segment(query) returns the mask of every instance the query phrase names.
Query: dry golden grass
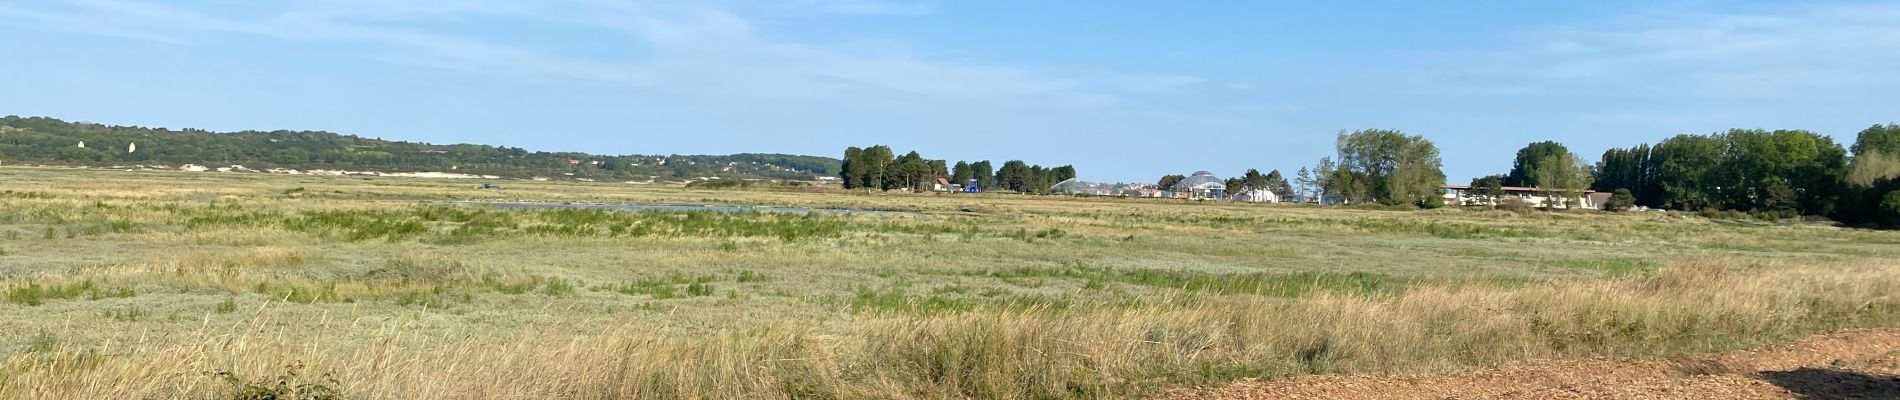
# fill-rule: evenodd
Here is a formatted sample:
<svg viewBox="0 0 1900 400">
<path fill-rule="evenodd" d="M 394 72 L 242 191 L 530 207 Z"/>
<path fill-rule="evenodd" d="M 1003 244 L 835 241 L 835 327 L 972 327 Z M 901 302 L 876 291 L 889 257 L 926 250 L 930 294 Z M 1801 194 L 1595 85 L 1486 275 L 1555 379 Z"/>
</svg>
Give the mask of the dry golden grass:
<svg viewBox="0 0 1900 400">
<path fill-rule="evenodd" d="M 238 391 L 217 373 L 254 383 L 285 379 L 357 398 L 1090 398 L 1139 396 L 1170 387 L 1216 384 L 1238 378 L 1338 372 L 1386 373 L 1443 371 L 1539 359 L 1605 356 L 1649 357 L 1732 349 L 1845 328 L 1900 327 L 1900 234 L 1807 225 L 1752 225 L 1664 214 L 1530 214 L 1449 210 L 1407 212 L 1111 199 L 864 194 L 794 191 L 711 191 L 617 184 L 511 183 L 505 192 L 475 190 L 470 182 L 0 168 L 0 285 L 9 297 L 0 308 L 0 398 L 230 397 Z M 720 203 L 913 210 L 922 216 L 607 214 L 445 207 L 430 201 L 496 199 L 663 204 Z"/>
<path fill-rule="evenodd" d="M 206 397 L 227 390 L 203 375 L 226 370 L 243 376 L 270 377 L 293 365 L 304 365 L 302 380 L 330 379 L 343 392 L 367 398 L 961 398 L 1115 397 L 1145 393 L 1163 385 L 1210 382 L 1235 377 L 1340 372 L 1385 373 L 1439 371 L 1557 357 L 1665 355 L 1755 345 L 1848 326 L 1891 326 L 1900 320 L 1900 267 L 1884 265 L 1736 269 L 1729 260 L 1709 260 L 1626 278 L 1534 284 L 1519 288 L 1427 286 L 1389 297 L 1322 293 L 1294 299 L 1151 298 L 1134 308 L 988 310 L 943 316 L 868 317 L 853 322 L 846 335 L 828 335 L 796 321 L 775 321 L 752 327 L 685 336 L 629 324 L 590 335 L 532 335 L 502 344 L 474 338 L 447 338 L 331 315 L 297 324 L 287 320 L 282 302 L 258 308 L 247 321 L 231 326 L 206 325 L 170 343 L 127 343 L 100 350 L 58 348 L 11 357 L 0 397 L 59 398 Z M 308 330 L 315 335 L 288 335 L 286 330 Z"/>
</svg>

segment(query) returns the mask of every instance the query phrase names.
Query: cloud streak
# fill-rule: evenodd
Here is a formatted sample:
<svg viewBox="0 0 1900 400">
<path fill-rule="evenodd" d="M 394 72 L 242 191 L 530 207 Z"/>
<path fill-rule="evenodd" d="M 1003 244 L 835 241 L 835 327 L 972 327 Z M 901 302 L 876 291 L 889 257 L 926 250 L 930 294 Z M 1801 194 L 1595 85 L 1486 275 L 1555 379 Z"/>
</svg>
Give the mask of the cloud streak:
<svg viewBox="0 0 1900 400">
<path fill-rule="evenodd" d="M 521 78 L 559 78 L 688 96 L 775 100 L 817 100 L 845 106 L 887 106 L 891 101 L 923 104 L 962 103 L 1029 106 L 1092 107 L 1115 103 L 1116 96 L 1080 80 L 1054 77 L 1024 67 L 945 62 L 920 58 L 902 51 L 866 52 L 772 39 L 759 31 L 749 20 L 727 9 L 700 4 L 577 0 L 535 3 L 503 2 L 377 2 L 361 0 L 320 0 L 271 6 L 179 7 L 134 0 L 69 0 L 44 7 L 58 12 L 0 8 L 0 12 L 41 21 L 47 25 L 131 27 L 114 36 L 180 45 L 208 35 L 233 34 L 290 42 L 344 42 L 374 45 L 384 50 L 370 58 L 466 71 L 486 71 Z M 531 20 L 599 30 L 624 37 L 617 52 L 646 54 L 637 60 L 612 62 L 540 50 L 533 44 L 499 42 L 441 33 L 418 27 L 417 21 L 450 20 L 459 18 L 479 20 Z M 800 0 L 791 4 L 825 12 L 885 15 L 920 15 L 935 11 L 934 3 L 857 0 Z"/>
<path fill-rule="evenodd" d="M 804 0 L 796 2 L 803 6 L 810 7 L 827 12 L 846 14 L 914 16 L 936 13 L 937 6 L 936 2 L 913 1 L 867 0 Z"/>
<path fill-rule="evenodd" d="M 1900 64 L 1900 23 L 1900 3 L 1884 2 L 1800 7 L 1772 15 L 1731 14 L 1651 15 L 1630 18 L 1601 27 L 1560 29 L 1536 34 L 1541 44 L 1515 52 L 1530 58 L 1528 71 L 1535 71 L 1527 77 L 1555 85 L 1608 84 L 1620 89 L 1651 93 L 1669 92 L 1709 96 L 1739 96 L 1756 97 L 1794 94 L 1805 90 L 1860 85 L 1892 86 L 1900 83 L 1894 67 Z"/>
</svg>

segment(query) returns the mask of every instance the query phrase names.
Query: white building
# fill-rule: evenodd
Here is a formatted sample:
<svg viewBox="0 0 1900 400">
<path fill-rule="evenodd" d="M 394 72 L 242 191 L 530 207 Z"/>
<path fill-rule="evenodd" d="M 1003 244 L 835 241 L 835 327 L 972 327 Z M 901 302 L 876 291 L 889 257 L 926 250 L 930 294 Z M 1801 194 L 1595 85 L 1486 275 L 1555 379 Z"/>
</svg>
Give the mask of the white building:
<svg viewBox="0 0 1900 400">
<path fill-rule="evenodd" d="M 1495 206 L 1505 201 L 1514 200 L 1521 201 L 1530 206 L 1543 208 L 1560 207 L 1588 209 L 1599 209 L 1608 198 L 1610 194 L 1587 190 L 1577 193 L 1577 196 L 1566 202 L 1560 202 L 1558 197 L 1551 195 L 1549 191 L 1534 187 L 1503 186 L 1500 193 L 1490 196 L 1482 196 L 1474 194 L 1472 185 L 1445 185 L 1444 204 L 1459 206 Z"/>
<path fill-rule="evenodd" d="M 1279 201 L 1279 197 L 1271 191 L 1266 189 L 1253 189 L 1243 191 L 1232 196 L 1233 201 L 1260 203 L 1270 203 Z"/>
<path fill-rule="evenodd" d="M 1173 185 L 1169 190 L 1174 193 L 1172 197 L 1192 199 L 1213 199 L 1217 200 L 1226 198 L 1225 190 L 1226 186 L 1225 181 L 1209 172 L 1205 171 L 1198 171 Z"/>
</svg>

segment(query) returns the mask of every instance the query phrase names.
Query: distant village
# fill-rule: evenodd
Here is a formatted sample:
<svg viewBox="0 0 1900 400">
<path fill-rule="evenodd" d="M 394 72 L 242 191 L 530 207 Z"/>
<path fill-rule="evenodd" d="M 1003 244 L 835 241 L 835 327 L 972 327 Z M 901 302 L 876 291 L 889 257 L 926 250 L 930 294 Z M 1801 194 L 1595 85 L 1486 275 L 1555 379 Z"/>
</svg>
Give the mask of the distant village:
<svg viewBox="0 0 1900 400">
<path fill-rule="evenodd" d="M 1179 199 L 1197 201 L 1226 201 L 1246 203 L 1278 203 L 1341 204 L 1317 196 L 1291 194 L 1286 196 L 1265 188 L 1250 188 L 1230 193 L 1225 179 L 1206 171 L 1198 171 L 1166 187 L 1153 184 L 1091 182 L 1073 178 L 1060 182 L 1049 189 L 1051 195 Z M 1549 191 L 1533 187 L 1504 186 L 1495 194 L 1487 194 L 1472 186 L 1447 184 L 1443 186 L 1445 204 L 1460 206 L 1498 206 L 1513 202 L 1539 208 L 1567 208 L 1597 210 L 1610 200 L 1611 193 L 1590 190 L 1574 193 L 1567 200 Z M 254 169 L 239 165 L 213 167 L 194 164 L 185 164 L 174 168 L 162 165 L 114 166 L 110 169 L 139 170 L 174 170 L 188 172 L 259 173 L 290 175 L 500 180 L 501 176 L 440 172 L 397 172 L 322 170 L 301 170 L 281 168 Z M 977 193 L 986 191 L 974 179 L 961 183 L 952 182 L 946 178 L 935 178 L 930 191 L 950 193 Z M 812 177 L 809 183 L 821 185 L 836 185 L 841 178 L 821 175 Z M 533 181 L 553 181 L 551 177 L 529 177 Z M 721 180 L 716 177 L 702 177 L 694 181 Z M 591 182 L 596 180 L 569 177 L 568 180 Z M 656 182 L 649 180 L 624 183 L 651 184 Z M 501 188 L 496 184 L 483 184 L 483 188 Z"/>
<path fill-rule="evenodd" d="M 1317 196 L 1291 194 L 1283 195 L 1264 188 L 1249 188 L 1229 194 L 1226 180 L 1206 171 L 1198 171 L 1166 188 L 1151 184 L 1117 183 L 1100 183 L 1071 179 L 1051 187 L 1051 193 L 1064 195 L 1163 198 L 1171 198 L 1204 201 L 1227 201 L 1253 203 L 1283 203 L 1338 204 Z M 1459 206 L 1498 206 L 1514 202 L 1537 208 L 1566 208 L 1598 210 L 1611 199 L 1611 193 L 1588 190 L 1572 193 L 1566 196 L 1535 187 L 1502 186 L 1496 194 L 1487 194 L 1472 186 L 1446 184 L 1443 196 L 1445 204 Z M 958 185 L 947 184 L 940 179 L 940 191 L 970 191 Z"/>
<path fill-rule="evenodd" d="M 1165 186 L 1158 184 L 1089 182 L 1074 177 L 1064 180 L 1048 188 L 1050 195 L 1180 199 L 1196 201 L 1223 201 L 1251 203 L 1345 204 L 1314 195 L 1295 193 L 1277 193 L 1271 189 L 1246 186 L 1230 192 L 1230 181 L 1207 171 L 1196 171 Z M 1562 193 L 1533 187 L 1503 186 L 1489 189 L 1465 185 L 1445 184 L 1443 194 L 1444 204 L 1458 206 L 1501 206 L 1513 203 L 1535 208 L 1602 209 L 1610 200 L 1612 193 L 1587 190 Z M 456 179 L 503 179 L 499 176 L 443 172 L 392 172 L 273 168 L 258 170 L 239 165 L 213 167 L 194 164 L 185 164 L 174 168 L 178 171 L 203 172 L 264 173 L 294 175 L 384 177 Z M 973 193 L 985 191 L 974 178 L 960 183 L 939 177 L 928 186 L 932 192 Z M 815 174 L 809 182 L 822 185 L 838 184 L 842 178 Z M 116 169 L 135 170 L 174 169 L 161 165 L 112 166 Z M 602 166 L 602 160 L 567 159 L 567 163 L 574 166 Z M 577 177 L 570 173 L 562 179 L 589 182 L 596 180 Z M 137 143 L 131 143 L 124 148 L 126 153 L 138 152 Z M 535 181 L 550 181 L 556 178 L 539 176 L 526 178 Z M 500 184 L 482 184 L 485 189 L 500 189 Z M 691 181 L 719 180 L 719 177 L 700 177 Z M 87 148 L 87 143 L 79 141 L 75 148 Z M 664 166 L 667 160 L 658 157 L 655 162 Z M 625 182 L 652 184 L 656 180 Z M 1273 178 L 1282 180 L 1275 171 Z"/>
</svg>

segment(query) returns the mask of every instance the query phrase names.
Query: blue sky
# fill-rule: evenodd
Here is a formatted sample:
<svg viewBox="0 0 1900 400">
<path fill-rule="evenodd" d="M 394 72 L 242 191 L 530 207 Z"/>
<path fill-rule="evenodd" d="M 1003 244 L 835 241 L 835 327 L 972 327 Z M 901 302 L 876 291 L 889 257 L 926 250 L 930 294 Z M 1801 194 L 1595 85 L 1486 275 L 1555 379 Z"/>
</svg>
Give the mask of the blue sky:
<svg viewBox="0 0 1900 400">
<path fill-rule="evenodd" d="M 37 115 L 114 124 L 235 130 L 308 129 L 442 143 L 465 142 L 599 153 L 706 154 L 773 152 L 837 156 L 846 145 L 887 144 L 935 158 L 1075 164 L 1085 179 L 1148 182 L 1163 174 L 1207 170 L 1229 176 L 1251 167 L 1292 172 L 1332 153 L 1332 139 L 1341 129 L 1384 128 L 1424 135 L 1439 144 L 1451 180 L 1507 171 L 1513 151 L 1531 141 L 1556 140 L 1592 160 L 1605 149 L 1730 128 L 1807 129 L 1832 135 L 1845 145 L 1866 125 L 1900 121 L 1900 2 L 1486 1 L 1266 2 L 779 0 L 723 1 L 303 0 L 25 0 L 0 3 L 0 114 Z"/>
</svg>

